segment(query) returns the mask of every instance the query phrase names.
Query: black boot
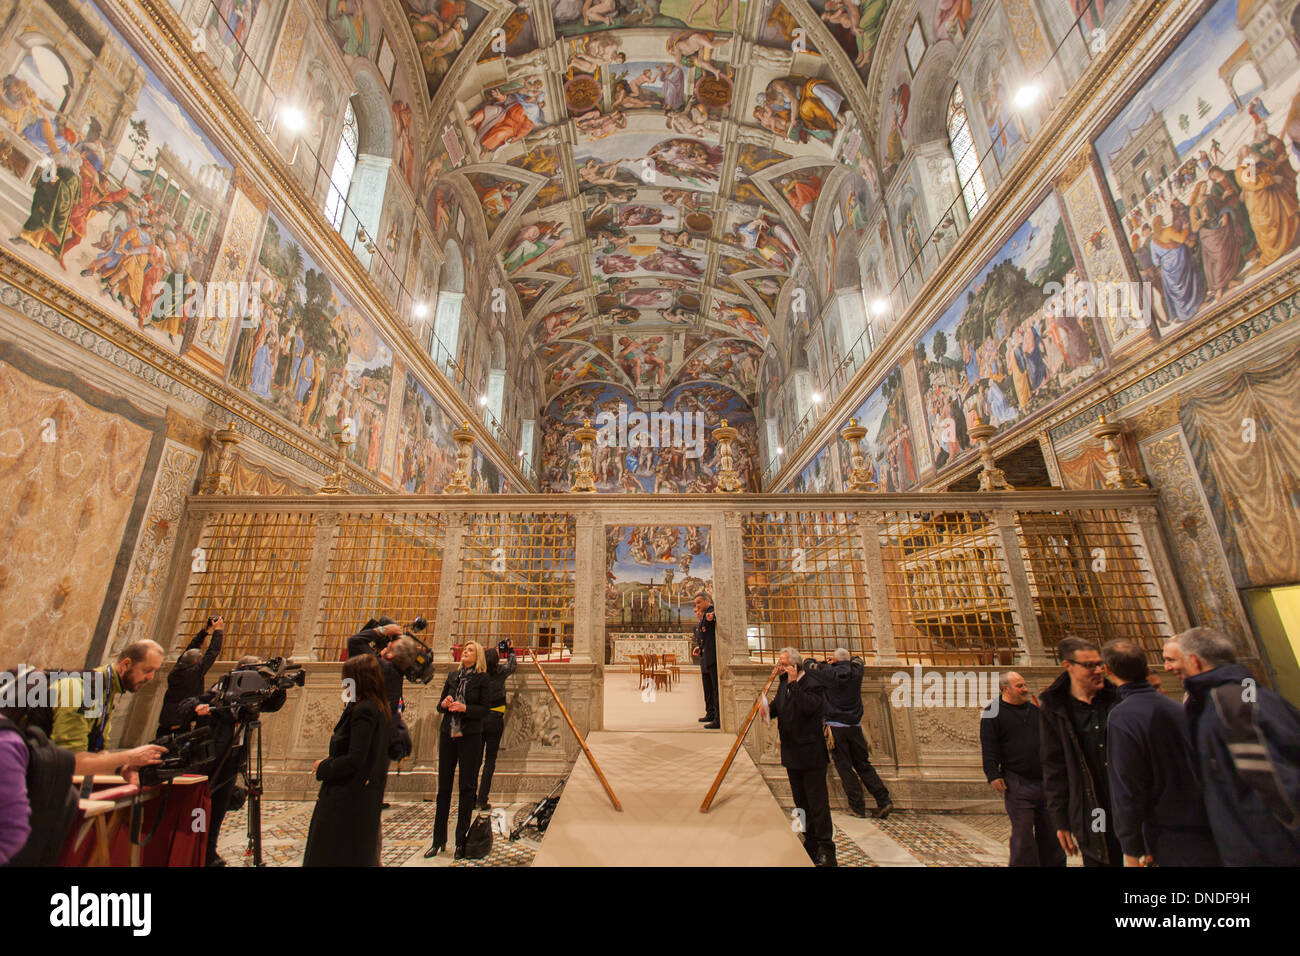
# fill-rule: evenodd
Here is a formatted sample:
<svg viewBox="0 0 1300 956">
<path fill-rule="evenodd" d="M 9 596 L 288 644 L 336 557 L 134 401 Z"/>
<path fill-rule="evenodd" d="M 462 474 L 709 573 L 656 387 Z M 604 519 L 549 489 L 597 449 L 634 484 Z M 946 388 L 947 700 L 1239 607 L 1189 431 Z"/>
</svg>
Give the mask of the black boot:
<svg viewBox="0 0 1300 956">
<path fill-rule="evenodd" d="M 445 843 L 440 843 L 434 842 L 431 846 L 423 855 L 426 860 L 434 857 L 441 851 L 445 850 Z"/>
</svg>

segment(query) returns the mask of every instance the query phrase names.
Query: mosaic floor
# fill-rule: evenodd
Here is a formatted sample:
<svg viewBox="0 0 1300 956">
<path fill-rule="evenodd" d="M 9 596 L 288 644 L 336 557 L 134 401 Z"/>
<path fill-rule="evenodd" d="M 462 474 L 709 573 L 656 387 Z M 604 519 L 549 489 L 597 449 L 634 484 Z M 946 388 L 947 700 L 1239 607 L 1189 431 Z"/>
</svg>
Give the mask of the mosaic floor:
<svg viewBox="0 0 1300 956">
<path fill-rule="evenodd" d="M 896 811 L 884 821 L 857 818 L 842 812 L 833 812 L 839 866 L 1006 866 L 1009 825 L 1005 816 L 907 811 Z M 429 844 L 435 808 L 432 802 L 394 804 L 383 815 L 383 862 L 385 866 L 530 866 L 543 839 L 529 827 L 515 843 L 497 836 L 491 854 L 483 860 L 454 860 L 446 853 L 427 861 L 421 856 Z M 263 857 L 268 866 L 299 866 L 314 803 L 274 801 L 263 804 Z M 251 866 L 251 857 L 245 855 L 247 818 L 244 811 L 227 815 L 218 850 L 229 865 Z M 512 827 L 523 821 L 534 805 L 530 802 L 502 803 Z"/>
</svg>

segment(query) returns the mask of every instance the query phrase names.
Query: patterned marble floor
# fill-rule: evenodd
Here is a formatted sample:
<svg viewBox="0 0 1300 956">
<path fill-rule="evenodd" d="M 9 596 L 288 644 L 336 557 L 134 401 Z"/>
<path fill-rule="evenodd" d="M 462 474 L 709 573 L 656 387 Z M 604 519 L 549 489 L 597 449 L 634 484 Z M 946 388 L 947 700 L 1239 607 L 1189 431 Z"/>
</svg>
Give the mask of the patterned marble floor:
<svg viewBox="0 0 1300 956">
<path fill-rule="evenodd" d="M 842 866 L 1006 866 L 1009 825 L 1005 816 L 909 811 L 897 811 L 884 821 L 857 818 L 839 811 L 833 813 L 838 862 Z M 385 866 L 530 866 L 543 840 L 531 827 L 515 842 L 496 837 L 491 855 L 482 860 L 452 860 L 448 853 L 427 861 L 421 856 L 428 845 L 434 816 L 433 802 L 394 804 L 383 816 L 383 862 Z M 299 866 L 314 803 L 275 801 L 263 804 L 263 857 L 267 866 Z M 229 865 L 251 866 L 251 857 L 245 855 L 247 818 L 244 811 L 227 815 L 218 850 Z M 530 802 L 502 802 L 512 826 L 523 820 L 534 805 Z"/>
</svg>

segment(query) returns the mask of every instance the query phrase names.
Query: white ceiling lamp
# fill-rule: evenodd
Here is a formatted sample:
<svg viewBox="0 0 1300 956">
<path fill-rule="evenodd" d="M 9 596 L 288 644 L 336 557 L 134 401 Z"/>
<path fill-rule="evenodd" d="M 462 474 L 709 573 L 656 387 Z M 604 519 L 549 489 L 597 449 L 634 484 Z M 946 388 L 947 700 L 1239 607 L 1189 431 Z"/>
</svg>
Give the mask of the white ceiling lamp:
<svg viewBox="0 0 1300 956">
<path fill-rule="evenodd" d="M 280 110 L 280 119 L 285 129 L 294 134 L 302 131 L 306 126 L 306 115 L 299 107 L 287 105 Z"/>
<path fill-rule="evenodd" d="M 814 392 L 811 397 L 812 402 L 816 404 L 820 404 L 823 400 L 823 396 L 818 392 Z"/>
<path fill-rule="evenodd" d="M 1017 108 L 1023 110 L 1030 108 L 1037 102 L 1042 92 L 1041 86 L 1036 82 L 1031 82 L 1023 85 L 1014 93 L 1014 102 Z"/>
<path fill-rule="evenodd" d="M 888 300 L 883 297 L 877 297 L 871 301 L 870 306 L 871 312 L 877 316 L 882 316 L 888 312 L 889 306 Z"/>
<path fill-rule="evenodd" d="M 413 316 L 418 319 L 423 319 L 427 317 L 429 310 L 427 304 L 423 302 L 416 302 L 413 307 Z"/>
<path fill-rule="evenodd" d="M 777 456 L 781 456 L 785 453 L 783 447 L 778 446 L 776 450 Z"/>
<path fill-rule="evenodd" d="M 480 395 L 478 398 L 478 404 L 483 407 L 486 407 L 488 403 L 488 399 L 486 395 Z"/>
</svg>

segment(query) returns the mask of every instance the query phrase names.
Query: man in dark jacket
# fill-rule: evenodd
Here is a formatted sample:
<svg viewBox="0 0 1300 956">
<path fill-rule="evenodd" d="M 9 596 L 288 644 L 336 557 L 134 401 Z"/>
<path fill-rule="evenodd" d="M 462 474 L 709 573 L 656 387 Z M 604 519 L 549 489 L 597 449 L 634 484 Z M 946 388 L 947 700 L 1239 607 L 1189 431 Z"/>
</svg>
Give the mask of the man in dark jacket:
<svg viewBox="0 0 1300 956">
<path fill-rule="evenodd" d="M 249 713 L 227 707 L 212 710 L 212 706 L 229 681 L 228 673 L 206 693 L 183 701 L 179 708 L 182 730 L 188 730 L 191 724 L 212 727 L 214 757 L 210 764 L 200 771 L 208 775 L 211 800 L 205 866 L 224 867 L 227 863 L 216 853 L 221 825 L 234 795 L 238 775 L 244 770 L 248 756 L 244 732 Z M 280 710 L 286 701 L 286 691 L 282 688 L 274 691 L 258 708 L 260 713 L 271 713 Z M 255 667 L 262 661 L 258 656 L 248 655 L 241 658 L 232 671 Z"/>
<path fill-rule="evenodd" d="M 1112 640 L 1101 648 L 1106 670 L 1117 683 L 1119 700 L 1108 719 L 1109 780 L 1114 831 L 1120 843 L 1126 867 L 1153 861 L 1160 866 L 1220 866 L 1201 795 L 1184 709 L 1149 683 L 1149 671 L 1144 650 L 1132 641 Z"/>
<path fill-rule="evenodd" d="M 834 660 L 815 671 L 815 676 L 824 689 L 826 725 L 831 729 L 834 743 L 833 756 L 852 814 L 859 817 L 867 817 L 863 788 L 870 792 L 877 805 L 872 815 L 880 819 L 886 818 L 893 809 L 888 789 L 870 763 L 868 746 L 861 727 L 863 712 L 861 689 L 865 665 L 861 658 L 851 658 L 848 649 L 839 646 L 834 652 Z"/>
<path fill-rule="evenodd" d="M 720 718 L 718 704 L 718 679 L 716 653 L 716 612 L 706 595 L 700 593 L 694 600 L 694 610 L 697 620 L 694 630 L 694 647 L 691 653 L 698 657 L 702 680 L 706 711 L 705 716 L 699 719 L 707 729 L 720 729 Z"/>
<path fill-rule="evenodd" d="M 1024 679 L 1019 673 L 1009 672 L 998 678 L 1002 694 L 981 713 L 980 736 L 984 772 L 992 788 L 1002 795 L 1011 826 L 1009 866 L 1066 866 L 1066 856 L 1046 811 L 1040 759 L 1040 714 Z"/>
<path fill-rule="evenodd" d="M 163 700 L 156 737 L 160 737 L 174 732 L 181 728 L 180 709 L 183 700 L 199 696 L 203 692 L 206 674 L 218 658 L 224 642 L 224 617 L 219 616 L 209 618 L 204 628 L 197 633 L 180 656 L 176 665 L 168 676 L 168 684 Z M 211 638 L 206 652 L 200 650 L 205 638 Z"/>
<path fill-rule="evenodd" d="M 1040 697 L 1040 757 L 1046 807 L 1061 846 L 1070 855 L 1082 853 L 1084 866 L 1122 866 L 1122 854 L 1114 834 L 1109 792 L 1106 746 L 1107 717 L 1118 699 L 1114 685 L 1105 680 L 1100 653 L 1092 642 L 1069 636 L 1058 643 L 1057 653 L 1065 671 Z"/>
<path fill-rule="evenodd" d="M 786 648 L 781 651 L 778 665 L 781 675 L 777 692 L 770 704 L 764 696 L 759 704 L 765 715 L 777 718 L 782 764 L 786 769 L 796 808 L 803 812 L 805 824 L 805 847 L 816 866 L 836 866 L 836 859 L 826 775 L 828 759 L 823 729 L 825 702 L 823 686 L 802 670 L 802 658 L 794 648 Z"/>
<path fill-rule="evenodd" d="M 1186 709 L 1210 826 L 1224 866 L 1300 866 L 1300 712 L 1277 694 L 1259 686 L 1246 669 L 1237 662 L 1231 639 L 1213 628 L 1195 628 L 1179 635 L 1178 641 L 1184 656 Z"/>
</svg>

